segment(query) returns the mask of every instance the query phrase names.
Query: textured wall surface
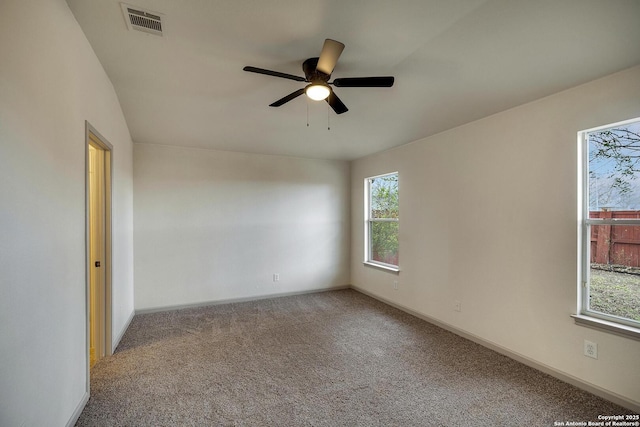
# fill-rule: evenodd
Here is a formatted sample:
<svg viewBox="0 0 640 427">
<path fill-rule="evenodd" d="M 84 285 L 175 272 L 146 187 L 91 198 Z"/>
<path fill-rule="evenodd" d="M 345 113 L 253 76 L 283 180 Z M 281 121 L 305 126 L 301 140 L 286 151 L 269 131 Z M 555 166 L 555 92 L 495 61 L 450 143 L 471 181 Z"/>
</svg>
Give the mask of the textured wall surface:
<svg viewBox="0 0 640 427">
<path fill-rule="evenodd" d="M 148 144 L 134 144 L 135 244 L 135 291 L 136 309 L 144 309 L 330 288 L 349 285 L 349 202 L 349 163 L 340 161 L 315 160 L 163 146 Z M 279 274 L 279 281 L 273 282 L 273 274 Z"/>
<path fill-rule="evenodd" d="M 577 131 L 640 116 L 640 67 L 636 67 L 398 148 L 354 161 L 352 167 L 352 284 L 369 292 L 433 318 L 541 364 L 623 397 L 640 406 L 640 342 L 576 325 L 570 315 L 577 309 L 577 164 Z M 399 171 L 400 217 L 400 276 L 363 266 L 363 178 L 391 171 Z M 583 356 L 583 339 L 599 343 L 599 360 L 592 360 Z M 460 301 L 462 311 L 454 311 L 454 301 Z M 400 281 L 397 291 L 392 287 L 395 279 Z"/>
<path fill-rule="evenodd" d="M 85 247 L 85 119 L 113 145 L 113 339 L 120 337 L 133 311 L 133 232 L 132 141 L 113 87 L 66 3 L 62 0 L 30 1 L 9 0 L 0 2 L 0 169 L 0 426 L 66 425 L 86 396 L 87 374 Z"/>
</svg>

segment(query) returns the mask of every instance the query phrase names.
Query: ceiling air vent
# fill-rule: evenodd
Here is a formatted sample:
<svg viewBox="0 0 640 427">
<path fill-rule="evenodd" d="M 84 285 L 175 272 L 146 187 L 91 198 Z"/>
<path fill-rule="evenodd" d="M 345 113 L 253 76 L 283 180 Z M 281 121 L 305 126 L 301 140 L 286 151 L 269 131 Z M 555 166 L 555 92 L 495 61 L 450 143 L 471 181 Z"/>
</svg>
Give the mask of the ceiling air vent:
<svg viewBox="0 0 640 427">
<path fill-rule="evenodd" d="M 125 18 L 129 30 L 135 30 L 159 36 L 164 36 L 163 29 L 163 15 L 158 13 L 121 3 L 121 5 Z"/>
</svg>

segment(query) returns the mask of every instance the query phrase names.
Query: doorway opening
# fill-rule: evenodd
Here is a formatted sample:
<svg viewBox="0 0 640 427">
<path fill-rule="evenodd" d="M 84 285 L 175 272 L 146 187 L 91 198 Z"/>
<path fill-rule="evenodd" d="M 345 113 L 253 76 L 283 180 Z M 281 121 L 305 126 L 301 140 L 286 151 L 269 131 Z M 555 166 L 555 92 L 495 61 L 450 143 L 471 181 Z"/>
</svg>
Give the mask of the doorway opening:
<svg viewBox="0 0 640 427">
<path fill-rule="evenodd" d="M 112 354 L 111 341 L 111 278 L 112 274 L 111 239 L 111 203 L 112 145 L 96 131 L 90 124 L 86 122 L 86 263 L 87 299 L 86 303 L 87 321 L 87 367 L 88 371 L 98 361 L 105 356 Z"/>
</svg>

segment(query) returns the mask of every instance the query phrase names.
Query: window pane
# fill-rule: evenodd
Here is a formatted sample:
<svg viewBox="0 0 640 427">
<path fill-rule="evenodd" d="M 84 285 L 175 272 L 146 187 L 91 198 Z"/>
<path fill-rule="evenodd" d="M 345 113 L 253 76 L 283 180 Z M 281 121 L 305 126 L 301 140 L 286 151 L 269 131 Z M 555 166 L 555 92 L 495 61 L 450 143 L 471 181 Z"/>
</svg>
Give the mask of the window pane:
<svg viewBox="0 0 640 427">
<path fill-rule="evenodd" d="M 600 225 L 591 227 L 590 256 L 589 309 L 603 313 L 640 321 L 640 226 L 618 225 Z"/>
<path fill-rule="evenodd" d="M 637 210 L 640 210 L 640 122 L 635 122 L 626 125 L 588 133 L 589 154 L 588 158 L 589 168 L 589 210 L 602 212 L 621 211 L 615 218 L 638 218 Z"/>
<path fill-rule="evenodd" d="M 398 218 L 398 174 L 392 174 L 374 178 L 370 179 L 371 209 L 371 218 Z"/>
<path fill-rule="evenodd" d="M 371 260 L 398 266 L 398 222 L 370 222 L 371 256 Z"/>
</svg>

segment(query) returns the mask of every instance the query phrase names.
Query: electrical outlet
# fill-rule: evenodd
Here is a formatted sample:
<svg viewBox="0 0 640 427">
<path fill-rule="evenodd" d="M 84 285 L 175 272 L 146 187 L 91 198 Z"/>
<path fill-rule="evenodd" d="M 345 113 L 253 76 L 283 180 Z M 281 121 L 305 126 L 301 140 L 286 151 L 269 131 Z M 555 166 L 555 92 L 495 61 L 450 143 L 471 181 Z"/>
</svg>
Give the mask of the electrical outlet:
<svg viewBox="0 0 640 427">
<path fill-rule="evenodd" d="M 598 358 L 598 354 L 597 343 L 592 342 L 587 340 L 584 340 L 584 355 L 588 357 L 590 357 L 596 359 Z"/>
<path fill-rule="evenodd" d="M 393 284 L 393 288 L 397 290 L 398 288 L 398 280 L 394 280 Z"/>
<path fill-rule="evenodd" d="M 461 312 L 461 302 L 456 300 L 455 302 L 454 300 L 454 311 Z"/>
<path fill-rule="evenodd" d="M 280 279 L 280 277 L 278 273 L 274 273 L 273 276 L 273 282 L 278 282 Z"/>
</svg>

